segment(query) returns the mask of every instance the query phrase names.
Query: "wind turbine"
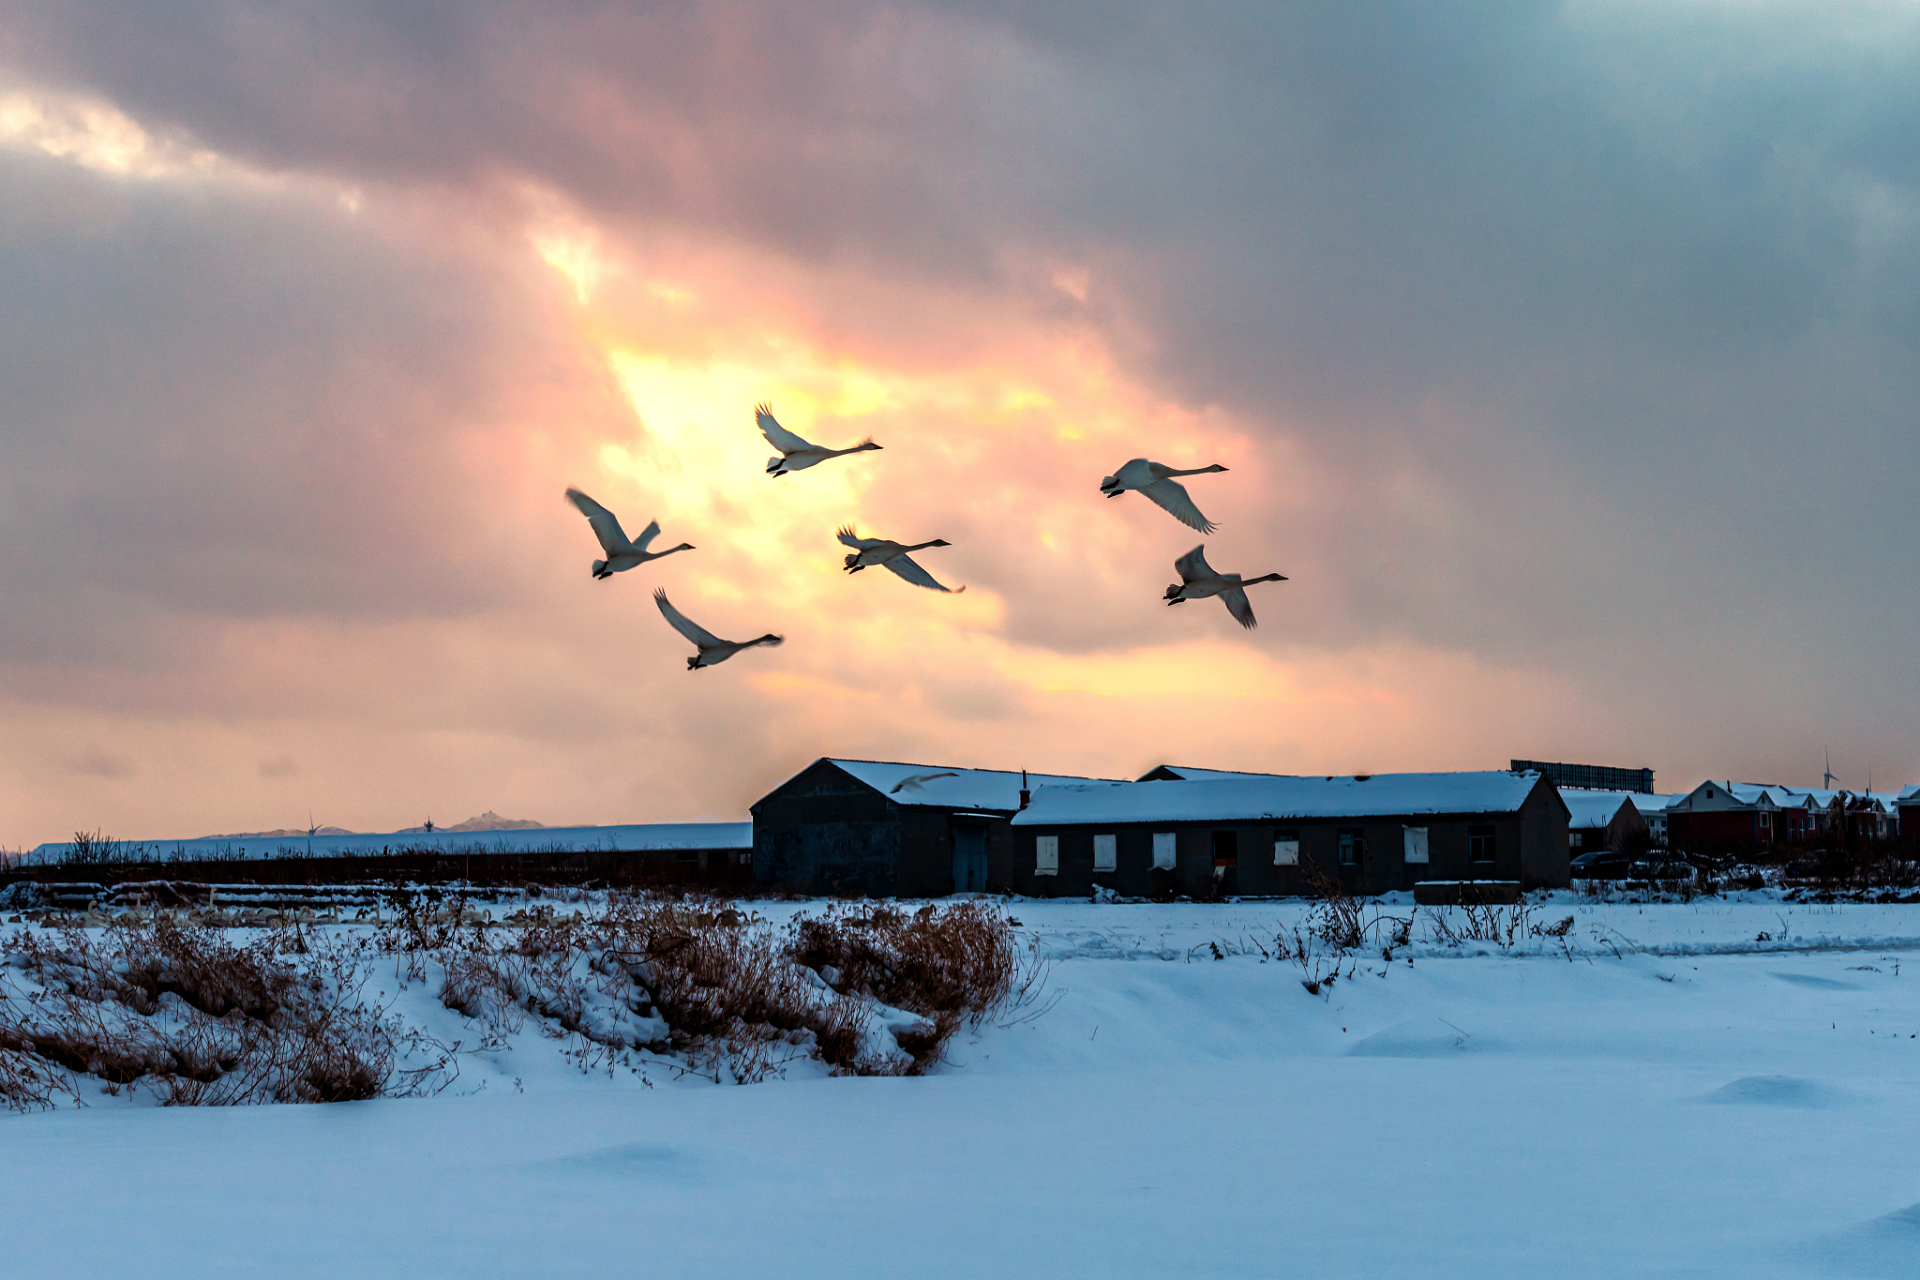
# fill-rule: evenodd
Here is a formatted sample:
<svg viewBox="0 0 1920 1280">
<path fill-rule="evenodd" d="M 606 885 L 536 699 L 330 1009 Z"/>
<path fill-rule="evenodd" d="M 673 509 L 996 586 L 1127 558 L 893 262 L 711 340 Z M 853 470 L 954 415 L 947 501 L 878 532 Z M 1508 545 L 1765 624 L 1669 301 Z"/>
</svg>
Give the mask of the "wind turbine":
<svg viewBox="0 0 1920 1280">
<path fill-rule="evenodd" d="M 1825 771 L 1823 775 L 1823 790 L 1833 790 L 1833 784 L 1836 780 L 1830 769 L 1830 748 L 1822 748 L 1825 755 Z"/>
</svg>

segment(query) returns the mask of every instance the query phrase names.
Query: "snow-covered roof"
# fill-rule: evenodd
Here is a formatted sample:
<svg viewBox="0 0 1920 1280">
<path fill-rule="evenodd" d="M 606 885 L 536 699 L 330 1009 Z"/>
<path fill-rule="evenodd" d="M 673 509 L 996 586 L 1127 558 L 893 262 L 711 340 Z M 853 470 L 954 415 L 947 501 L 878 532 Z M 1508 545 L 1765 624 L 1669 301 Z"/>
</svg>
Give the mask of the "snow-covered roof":
<svg viewBox="0 0 1920 1280">
<path fill-rule="evenodd" d="M 1683 798 L 1685 793 L 1651 793 L 1629 792 L 1623 794 L 1645 816 L 1663 812 L 1676 801 Z"/>
<path fill-rule="evenodd" d="M 1298 776 L 1261 772 L 1209 769 L 1172 765 L 1163 765 L 1158 768 L 1178 775 L 1180 779 L 1191 781 L 1224 780 L 1243 778 Z"/>
<path fill-rule="evenodd" d="M 751 849 L 752 822 L 725 823 L 707 822 L 597 826 L 473 832 L 412 832 L 245 838 L 222 837 L 166 841 L 120 841 L 118 853 L 126 861 L 264 860 L 272 858 L 366 856 L 425 850 L 450 854 L 622 852 L 672 851 L 694 849 Z M 70 853 L 70 842 L 43 843 L 23 856 L 22 865 L 46 865 L 60 862 Z"/>
<path fill-rule="evenodd" d="M 1903 805 L 1920 804 L 1920 784 L 1909 786 L 1901 791 L 1898 796 L 1897 803 Z"/>
<path fill-rule="evenodd" d="M 1862 792 L 1792 787 L 1775 784 L 1753 784 L 1709 779 L 1690 792 L 1676 798 L 1676 802 L 1684 801 L 1710 787 L 1726 795 L 1740 805 L 1764 808 L 1829 808 L 1844 795 L 1850 807 L 1865 806 L 1876 810 L 1891 811 L 1899 802 L 1899 795 L 1891 792 Z"/>
<path fill-rule="evenodd" d="M 960 768 L 951 766 L 826 758 L 832 764 L 901 805 L 1010 812 L 1019 808 L 1022 773 L 1016 771 Z M 1075 775 L 1027 774 L 1030 790 L 1052 784 L 1108 781 Z"/>
<path fill-rule="evenodd" d="M 1686 802 L 1710 789 L 1717 794 L 1723 794 L 1739 805 L 1765 808 L 1776 807 L 1798 807 L 1799 802 L 1790 798 L 1793 789 L 1771 784 L 1759 784 L 1739 783 L 1728 780 L 1709 779 L 1679 798 L 1676 803 Z"/>
<path fill-rule="evenodd" d="M 1560 794 L 1570 813 L 1569 827 L 1574 828 L 1603 828 L 1608 826 L 1624 807 L 1632 803 L 1625 793 L 1571 789 L 1561 789 Z"/>
<path fill-rule="evenodd" d="M 1012 819 L 1015 825 L 1288 819 L 1467 813 L 1500 813 L 1517 811 L 1538 782 L 1539 774 L 1491 771 L 1324 777 L 1255 776 L 1183 781 L 1049 785 L 1035 790 L 1030 807 Z"/>
</svg>

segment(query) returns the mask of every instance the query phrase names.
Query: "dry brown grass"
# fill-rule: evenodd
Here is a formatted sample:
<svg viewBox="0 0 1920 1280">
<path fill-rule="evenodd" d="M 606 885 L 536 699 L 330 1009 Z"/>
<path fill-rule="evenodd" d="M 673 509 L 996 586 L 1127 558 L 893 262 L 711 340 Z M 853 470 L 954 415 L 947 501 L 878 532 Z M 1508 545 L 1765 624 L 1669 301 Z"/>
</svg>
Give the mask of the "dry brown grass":
<svg viewBox="0 0 1920 1280">
<path fill-rule="evenodd" d="M 173 1105 L 349 1100 L 445 1087 L 457 1051 L 501 1047 L 531 1022 L 585 1070 L 647 1064 L 741 1082 L 763 1079 L 802 1059 L 818 1059 L 839 1075 L 913 1075 L 933 1067 L 958 1029 L 1008 1004 L 1032 1003 L 1037 976 L 1022 967 L 1007 918 L 973 901 L 906 912 L 890 905 L 837 906 L 780 927 L 723 899 L 614 893 L 599 910 L 562 913 L 543 903 L 498 921 L 456 896 L 393 893 L 379 922 L 369 929 L 274 929 L 244 945 L 163 912 L 89 927 L 77 922 L 17 933 L 0 945 L 6 963 L 28 980 L 11 999 L 0 982 L 0 1103 L 44 1107 L 89 1079 L 110 1092 L 135 1087 Z M 386 962 L 400 984 L 437 981 L 439 1001 L 477 1024 L 477 1038 L 448 1047 L 426 1042 L 426 1066 L 404 1071 L 394 1064 L 422 1042 L 360 996 L 373 970 Z"/>
<path fill-rule="evenodd" d="M 0 944 L 6 963 L 32 980 L 35 989 L 0 1000 L 0 1048 L 12 1061 L 0 1074 L 0 1099 L 13 1106 L 47 1106 L 55 1092 L 78 1097 L 74 1077 L 92 1077 L 112 1092 L 127 1087 L 149 1091 L 164 1105 L 233 1105 L 263 1102 L 331 1102 L 371 1098 L 396 1091 L 396 1062 L 403 1033 L 362 996 L 364 975 L 352 952 L 329 944 L 315 946 L 304 932 L 284 929 L 238 947 L 210 928 L 181 925 L 165 914 L 143 920 L 114 922 L 97 931 L 66 923 L 44 931 L 18 931 Z M 419 1073 L 403 1073 L 400 1092 L 428 1083 Z M 56 1077 L 67 1083 L 49 1093 L 47 1082 Z"/>
</svg>

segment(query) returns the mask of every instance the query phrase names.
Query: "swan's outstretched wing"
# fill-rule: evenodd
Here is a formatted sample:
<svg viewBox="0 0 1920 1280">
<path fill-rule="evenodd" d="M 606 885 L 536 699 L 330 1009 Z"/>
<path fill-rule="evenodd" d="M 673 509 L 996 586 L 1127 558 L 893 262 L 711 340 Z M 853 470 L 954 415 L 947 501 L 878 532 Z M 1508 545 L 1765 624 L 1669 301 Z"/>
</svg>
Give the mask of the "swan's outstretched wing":
<svg viewBox="0 0 1920 1280">
<path fill-rule="evenodd" d="M 632 546 L 613 513 L 603 507 L 581 491 L 570 487 L 565 492 L 568 499 L 588 520 L 604 550 L 609 556 L 631 550 Z"/>
<path fill-rule="evenodd" d="M 1220 593 L 1220 597 L 1235 620 L 1245 628 L 1251 630 L 1257 625 L 1255 617 L 1244 589 L 1238 586 L 1234 586 Z"/>
<path fill-rule="evenodd" d="M 924 790 L 924 783 L 943 777 L 958 777 L 957 772 L 951 771 L 939 772 L 915 775 L 904 778 L 891 789 L 889 794 L 897 794 L 904 789 L 919 791 Z"/>
<path fill-rule="evenodd" d="M 756 422 L 763 435 L 772 446 L 784 454 L 788 454 L 813 447 L 809 442 L 784 428 L 777 421 L 771 413 L 770 404 L 763 403 L 755 407 Z"/>
<path fill-rule="evenodd" d="M 1183 523 L 1203 533 L 1211 534 L 1218 526 L 1207 519 L 1193 502 L 1183 486 L 1171 479 L 1162 479 L 1139 489 L 1142 494 Z"/>
<path fill-rule="evenodd" d="M 654 598 L 661 613 L 675 629 L 698 648 L 706 649 L 722 646 L 725 642 L 691 621 L 678 611 L 669 601 L 664 590 L 656 589 Z"/>
<path fill-rule="evenodd" d="M 881 545 L 884 540 L 871 538 L 859 538 L 851 525 L 844 525 L 837 532 L 837 538 L 844 545 L 858 550 L 862 550 Z"/>
<path fill-rule="evenodd" d="M 1184 584 L 1199 580 L 1216 576 L 1204 557 L 1204 546 L 1198 546 L 1175 562 L 1175 567 Z"/>
<path fill-rule="evenodd" d="M 660 534 L 660 527 L 656 519 L 650 523 L 634 543 L 636 549 L 642 552 L 646 552 L 651 543 Z"/>
<path fill-rule="evenodd" d="M 943 585 L 908 556 L 903 554 L 884 561 L 885 567 L 912 584 L 937 591 L 956 594 L 965 590 L 964 586 L 955 591 Z"/>
</svg>

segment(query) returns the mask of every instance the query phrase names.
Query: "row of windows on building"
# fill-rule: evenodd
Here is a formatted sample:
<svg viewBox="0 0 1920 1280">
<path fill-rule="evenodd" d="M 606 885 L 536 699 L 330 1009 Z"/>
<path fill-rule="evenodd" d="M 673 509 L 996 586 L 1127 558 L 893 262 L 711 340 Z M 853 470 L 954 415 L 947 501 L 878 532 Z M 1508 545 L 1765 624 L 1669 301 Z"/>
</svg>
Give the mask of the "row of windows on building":
<svg viewBox="0 0 1920 1280">
<path fill-rule="evenodd" d="M 1495 829 L 1493 824 L 1468 824 L 1469 856 L 1472 863 L 1492 863 L 1495 859 Z M 1343 866 L 1356 866 L 1365 857 L 1365 829 L 1343 828 L 1337 831 L 1338 863 Z M 1059 868 L 1059 836 L 1038 835 L 1035 844 L 1035 875 L 1057 875 Z M 1403 827 L 1403 857 L 1408 864 L 1429 863 L 1428 827 Z M 1093 870 L 1097 872 L 1117 870 L 1117 834 L 1102 833 L 1093 835 Z M 1298 866 L 1300 838 L 1297 830 L 1282 830 L 1275 832 L 1273 859 L 1275 866 Z M 1152 867 L 1157 870 L 1172 870 L 1176 865 L 1176 832 L 1155 832 L 1152 837 Z M 1227 830 L 1211 832 L 1211 853 L 1216 866 L 1238 862 L 1238 831 Z"/>
</svg>

